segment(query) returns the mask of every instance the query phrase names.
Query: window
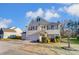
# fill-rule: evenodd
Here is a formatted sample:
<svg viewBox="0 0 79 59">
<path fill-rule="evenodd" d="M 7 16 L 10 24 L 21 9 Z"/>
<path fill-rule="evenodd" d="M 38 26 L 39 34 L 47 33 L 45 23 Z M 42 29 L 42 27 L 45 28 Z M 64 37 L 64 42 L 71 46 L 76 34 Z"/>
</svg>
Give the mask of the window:
<svg viewBox="0 0 79 59">
<path fill-rule="evenodd" d="M 32 30 L 32 26 L 31 25 L 30 30 Z"/>
<path fill-rule="evenodd" d="M 47 31 L 49 29 L 47 25 Z"/>
<path fill-rule="evenodd" d="M 34 30 L 34 26 L 33 25 L 32 30 Z"/>
<path fill-rule="evenodd" d="M 45 25 L 44 28 L 45 30 Z"/>
<path fill-rule="evenodd" d="M 39 16 L 37 19 L 37 22 L 41 21 L 40 20 Z"/>
<path fill-rule="evenodd" d="M 51 29 L 54 29 L 54 25 L 51 25 Z"/>
<path fill-rule="evenodd" d="M 37 27 L 36 25 L 36 29 L 37 31 Z"/>
<path fill-rule="evenodd" d="M 29 27 L 28 31 L 29 30 L 37 30 L 37 26 L 33 26 Z"/>
</svg>

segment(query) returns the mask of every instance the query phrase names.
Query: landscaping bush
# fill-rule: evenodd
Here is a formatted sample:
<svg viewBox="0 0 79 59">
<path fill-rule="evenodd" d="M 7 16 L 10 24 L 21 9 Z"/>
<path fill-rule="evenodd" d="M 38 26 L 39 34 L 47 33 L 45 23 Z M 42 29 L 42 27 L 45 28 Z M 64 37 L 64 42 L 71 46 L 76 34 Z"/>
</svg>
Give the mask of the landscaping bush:
<svg viewBox="0 0 79 59">
<path fill-rule="evenodd" d="M 16 36 L 16 39 L 21 39 L 21 36 Z"/>
<path fill-rule="evenodd" d="M 44 37 L 43 35 L 42 39 L 42 43 L 50 43 L 50 39 L 48 37 Z"/>
<path fill-rule="evenodd" d="M 79 36 L 77 36 L 77 40 L 79 40 Z"/>
<path fill-rule="evenodd" d="M 47 43 L 50 43 L 50 39 L 49 40 L 48 38 Z"/>
<path fill-rule="evenodd" d="M 55 38 L 55 42 L 59 42 L 60 38 L 61 37 L 57 36 Z"/>
<path fill-rule="evenodd" d="M 21 39 L 21 36 L 16 36 L 14 37 L 9 37 L 12 39 Z"/>
<path fill-rule="evenodd" d="M 43 36 L 42 39 L 42 43 L 47 43 L 47 41 L 46 37 Z"/>
</svg>

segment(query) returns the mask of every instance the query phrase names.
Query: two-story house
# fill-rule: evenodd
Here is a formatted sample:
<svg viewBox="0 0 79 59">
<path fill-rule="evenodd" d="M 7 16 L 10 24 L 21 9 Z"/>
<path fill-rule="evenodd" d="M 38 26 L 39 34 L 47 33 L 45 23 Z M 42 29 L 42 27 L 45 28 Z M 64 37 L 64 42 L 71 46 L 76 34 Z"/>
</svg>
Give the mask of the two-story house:
<svg viewBox="0 0 79 59">
<path fill-rule="evenodd" d="M 38 18 L 31 20 L 31 21 L 27 27 L 27 28 L 26 32 L 22 33 L 22 39 L 30 40 L 34 41 L 38 40 L 40 35 L 42 32 L 46 32 L 47 33 L 49 38 L 55 38 L 56 36 L 60 36 L 60 23 L 57 23 L 49 22 L 44 19 L 40 17 L 36 17 Z"/>
<path fill-rule="evenodd" d="M 14 27 L 10 27 L 12 28 L 0 28 L 0 39 L 4 39 L 11 38 L 16 38 L 16 36 L 21 36 L 22 30 L 20 28 Z"/>
<path fill-rule="evenodd" d="M 5 28 L 1 28 L 0 31 L 0 39 L 5 39 L 10 38 L 14 38 L 16 34 L 16 31 L 15 30 L 6 28 L 5 30 Z"/>
</svg>

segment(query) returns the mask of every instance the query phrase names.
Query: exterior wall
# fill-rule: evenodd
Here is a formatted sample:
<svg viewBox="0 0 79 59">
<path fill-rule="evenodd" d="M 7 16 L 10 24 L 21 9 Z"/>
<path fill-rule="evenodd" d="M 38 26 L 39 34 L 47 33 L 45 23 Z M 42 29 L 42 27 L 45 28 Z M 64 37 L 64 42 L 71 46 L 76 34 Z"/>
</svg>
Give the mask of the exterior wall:
<svg viewBox="0 0 79 59">
<path fill-rule="evenodd" d="M 22 39 L 25 40 L 26 38 L 26 33 L 22 33 Z"/>
<path fill-rule="evenodd" d="M 54 30 L 47 30 L 45 31 L 49 34 L 56 34 L 60 36 L 60 30 L 56 30 L 58 29 Z"/>
<path fill-rule="evenodd" d="M 28 31 L 26 35 L 27 36 L 23 35 L 24 39 L 25 37 L 27 41 L 28 40 L 35 41 L 39 39 L 39 32 L 41 31 L 36 30 L 34 31 Z M 55 38 L 56 36 L 60 36 L 60 30 L 46 30 L 46 31 L 48 34 L 49 38 Z"/>
<path fill-rule="evenodd" d="M 18 28 L 14 29 L 16 31 L 16 35 L 19 36 L 21 36 L 22 30 Z"/>
<path fill-rule="evenodd" d="M 34 31 L 28 31 L 26 35 L 26 40 L 29 40 L 34 41 L 38 39 L 39 35 L 40 34 L 36 32 L 39 32 L 36 30 Z"/>
<path fill-rule="evenodd" d="M 16 35 L 16 33 L 14 32 L 4 32 L 4 34 L 3 38 L 6 39 L 14 35 Z"/>
<path fill-rule="evenodd" d="M 0 34 L 0 39 L 4 38 L 3 37 L 3 34 Z"/>
<path fill-rule="evenodd" d="M 36 30 L 31 30 L 27 31 L 26 38 L 27 40 L 31 40 L 35 41 L 35 40 L 39 39 L 39 35 L 40 31 L 42 30 L 38 29 Z M 58 29 L 52 29 L 46 30 L 45 28 L 45 33 L 46 31 L 50 39 L 51 38 L 55 38 L 56 36 L 60 36 L 60 30 Z M 38 34 L 36 34 L 37 32 Z"/>
<path fill-rule="evenodd" d="M 14 27 L 9 28 L 12 29 L 16 31 L 16 36 L 21 36 L 22 30 L 20 28 Z"/>
<path fill-rule="evenodd" d="M 39 39 L 39 35 L 37 34 L 33 34 L 35 35 L 30 35 L 26 36 L 26 40 L 35 41 Z"/>
</svg>

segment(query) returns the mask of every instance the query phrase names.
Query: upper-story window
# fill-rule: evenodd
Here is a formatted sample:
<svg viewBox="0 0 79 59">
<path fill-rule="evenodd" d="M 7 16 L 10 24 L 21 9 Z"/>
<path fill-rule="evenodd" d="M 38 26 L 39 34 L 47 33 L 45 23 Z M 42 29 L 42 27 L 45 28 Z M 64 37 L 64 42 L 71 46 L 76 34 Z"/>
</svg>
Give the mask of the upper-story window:
<svg viewBox="0 0 79 59">
<path fill-rule="evenodd" d="M 51 30 L 54 29 L 54 25 L 47 25 L 47 30 Z"/>
<path fill-rule="evenodd" d="M 47 30 L 51 30 L 51 25 L 47 25 Z"/>
<path fill-rule="evenodd" d="M 30 27 L 30 30 L 32 30 L 32 27 Z"/>
<path fill-rule="evenodd" d="M 33 25 L 32 28 L 33 31 L 35 29 Z"/>
<path fill-rule="evenodd" d="M 47 31 L 49 29 L 47 25 Z"/>
<path fill-rule="evenodd" d="M 28 30 L 37 30 L 37 26 L 30 26 Z"/>
<path fill-rule="evenodd" d="M 45 29 L 45 26 L 42 26 L 42 29 Z"/>
<path fill-rule="evenodd" d="M 41 21 L 40 20 L 39 16 L 37 19 L 37 22 Z"/>
<path fill-rule="evenodd" d="M 51 29 L 54 29 L 54 25 L 51 25 Z"/>
</svg>

